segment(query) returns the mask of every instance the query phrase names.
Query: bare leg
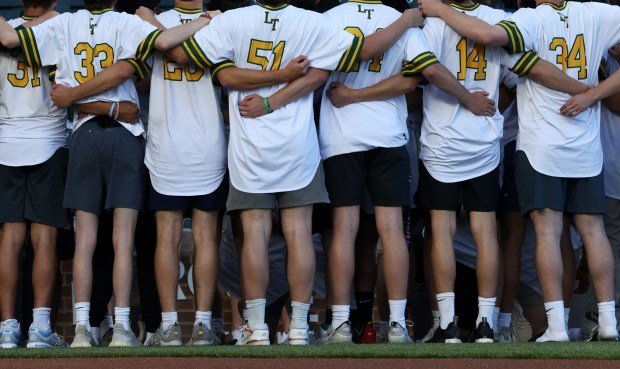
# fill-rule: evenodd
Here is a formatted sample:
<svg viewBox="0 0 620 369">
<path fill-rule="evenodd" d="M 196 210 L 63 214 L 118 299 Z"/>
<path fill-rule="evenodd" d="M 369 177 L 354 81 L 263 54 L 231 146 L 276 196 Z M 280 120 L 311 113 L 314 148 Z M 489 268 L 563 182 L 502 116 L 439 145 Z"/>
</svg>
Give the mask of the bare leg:
<svg viewBox="0 0 620 369">
<path fill-rule="evenodd" d="M 75 212 L 76 218 L 76 242 L 73 265 L 73 274 L 75 297 L 75 302 L 90 302 L 92 283 L 92 262 L 94 250 L 97 242 L 98 219 L 98 215 L 78 210 Z"/>
<path fill-rule="evenodd" d="M 570 222 L 568 218 L 564 216 L 564 224 L 561 237 L 560 246 L 562 255 L 563 273 L 563 279 L 562 283 L 563 289 L 563 297 L 565 308 L 570 308 L 572 303 L 573 292 L 575 284 L 576 268 L 577 268 L 570 230 Z"/>
<path fill-rule="evenodd" d="M 240 213 L 243 231 L 243 244 L 241 252 L 241 266 L 242 270 L 244 299 L 249 300 L 261 299 L 265 298 L 269 277 L 268 243 L 271 236 L 272 222 L 272 209 L 252 209 L 250 210 L 244 210 Z"/>
<path fill-rule="evenodd" d="M 377 227 L 383 247 L 383 254 L 384 272 L 387 289 L 388 298 L 391 300 L 403 300 L 407 298 L 407 292 L 409 265 L 409 256 L 403 230 L 402 209 L 399 207 L 375 207 Z"/>
<path fill-rule="evenodd" d="M 16 318 L 15 312 L 16 292 L 19 269 L 19 255 L 24 244 L 27 224 L 24 222 L 8 222 L 1 225 L 0 240 L 0 281 L 0 308 L 2 321 Z"/>
<path fill-rule="evenodd" d="M 456 228 L 456 219 L 454 211 L 436 210 L 431 210 L 432 246 L 431 253 L 433 274 L 435 283 L 436 293 L 454 292 L 454 283 L 456 276 L 456 271 L 454 251 L 453 245 Z"/>
<path fill-rule="evenodd" d="M 194 271 L 196 306 L 196 311 L 210 311 L 212 306 L 217 287 L 217 277 L 219 261 L 219 244 L 221 229 L 220 213 L 216 211 L 205 212 L 194 208 L 192 218 L 192 232 L 195 248 Z"/>
<path fill-rule="evenodd" d="M 314 247 L 312 241 L 312 205 L 281 209 L 281 215 L 282 229 L 287 243 L 288 255 L 287 271 L 290 291 L 291 293 L 291 301 L 309 303 L 313 288 L 315 265 Z"/>
<path fill-rule="evenodd" d="M 34 307 L 51 307 L 53 294 L 56 281 L 58 266 L 56 251 L 57 228 L 32 222 L 31 227 L 31 236 L 34 252 L 34 259 L 32 280 L 33 284 L 34 298 Z"/>
<path fill-rule="evenodd" d="M 345 207 L 336 207 L 332 209 L 334 228 L 332 240 L 328 250 L 328 271 L 331 289 L 330 293 L 332 305 L 349 305 L 350 299 L 350 291 L 354 273 L 354 246 L 359 224 L 359 206 L 349 206 Z"/>
<path fill-rule="evenodd" d="M 177 296 L 177 285 L 179 273 L 179 263 L 178 254 L 180 239 L 181 241 L 183 222 L 183 214 L 181 210 L 176 210 L 172 211 L 156 211 L 155 214 L 157 234 L 155 257 L 155 274 L 162 312 L 173 312 L 177 310 L 176 306 Z"/>
<path fill-rule="evenodd" d="M 495 216 L 495 212 L 475 212 L 471 211 L 470 216 L 471 228 L 477 248 L 477 270 L 478 292 L 480 297 L 487 298 L 495 297 L 497 292 L 497 281 L 499 274 L 499 249 L 497 235 L 497 228 Z"/>
<path fill-rule="evenodd" d="M 536 264 L 543 294 L 544 302 L 558 301 L 563 299 L 562 290 L 563 267 L 560 246 L 560 241 L 563 224 L 562 212 L 549 209 L 533 210 L 530 215 L 534 225 L 536 236 Z"/>
<path fill-rule="evenodd" d="M 116 208 L 113 212 L 113 233 L 112 237 L 115 254 L 114 261 L 113 280 L 115 303 L 115 307 L 129 307 L 132 280 L 133 276 L 133 254 L 135 230 L 137 222 L 138 210 L 123 208 Z"/>
</svg>

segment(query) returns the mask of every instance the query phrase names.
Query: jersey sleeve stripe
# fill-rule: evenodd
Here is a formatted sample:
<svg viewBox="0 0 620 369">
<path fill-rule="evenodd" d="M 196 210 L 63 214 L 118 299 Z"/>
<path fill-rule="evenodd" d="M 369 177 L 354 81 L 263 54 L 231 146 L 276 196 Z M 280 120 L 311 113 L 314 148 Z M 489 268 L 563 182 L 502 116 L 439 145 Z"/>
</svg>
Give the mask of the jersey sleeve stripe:
<svg viewBox="0 0 620 369">
<path fill-rule="evenodd" d="M 57 69 L 55 66 L 53 66 L 49 68 L 49 70 L 48 77 L 50 81 L 52 81 L 54 80 L 56 75 Z"/>
<path fill-rule="evenodd" d="M 415 58 L 410 62 L 405 64 L 402 69 L 402 76 L 412 76 L 420 73 L 430 66 L 439 63 L 439 61 L 433 53 L 429 52 L 424 52 L 426 53 L 421 54 Z"/>
<path fill-rule="evenodd" d="M 365 39 L 362 37 L 354 37 L 352 43 L 348 49 L 343 54 L 337 66 L 336 71 L 341 72 L 349 72 L 358 60 L 362 50 Z"/>
<path fill-rule="evenodd" d="M 150 69 L 146 63 L 142 63 L 137 61 L 134 59 L 123 59 L 123 61 L 128 62 L 134 68 L 135 72 L 135 74 L 138 78 L 138 80 L 142 80 L 147 77 L 150 73 Z"/>
<path fill-rule="evenodd" d="M 505 48 L 511 54 L 517 53 L 524 52 L 524 40 L 522 35 L 518 28 L 514 22 L 506 21 L 500 21 L 497 25 L 503 28 L 507 34 L 509 41 Z"/>
<path fill-rule="evenodd" d="M 231 61 L 227 60 L 227 61 L 222 62 L 212 66 L 211 69 L 211 74 L 212 78 L 216 78 L 218 73 L 224 69 L 236 67 L 236 65 Z"/>
<path fill-rule="evenodd" d="M 524 54 L 517 62 L 513 68 L 511 68 L 511 71 L 520 76 L 524 76 L 524 75 L 528 74 L 540 59 L 540 57 L 534 52 L 531 51 Z"/>
<path fill-rule="evenodd" d="M 33 45 L 35 41 L 31 39 L 31 33 L 27 32 L 31 30 L 25 28 L 17 31 L 19 41 L 23 52 L 25 56 L 25 60 L 29 66 L 39 66 L 36 63 L 36 59 L 34 55 L 34 49 L 37 47 Z"/>
<path fill-rule="evenodd" d="M 198 66 L 203 69 L 209 69 L 213 64 L 206 56 L 200 48 L 193 37 L 191 38 L 185 41 L 182 45 L 182 47 L 190 59 Z"/>
<path fill-rule="evenodd" d="M 139 46 L 136 52 L 136 60 L 142 62 L 146 62 L 151 53 L 152 53 L 155 41 L 162 33 L 162 30 L 155 30 L 145 38 Z"/>
<path fill-rule="evenodd" d="M 598 72 L 599 80 L 600 81 L 602 81 L 608 78 L 608 75 L 606 70 L 605 67 L 606 62 L 604 58 L 603 58 L 600 63 Z"/>
</svg>

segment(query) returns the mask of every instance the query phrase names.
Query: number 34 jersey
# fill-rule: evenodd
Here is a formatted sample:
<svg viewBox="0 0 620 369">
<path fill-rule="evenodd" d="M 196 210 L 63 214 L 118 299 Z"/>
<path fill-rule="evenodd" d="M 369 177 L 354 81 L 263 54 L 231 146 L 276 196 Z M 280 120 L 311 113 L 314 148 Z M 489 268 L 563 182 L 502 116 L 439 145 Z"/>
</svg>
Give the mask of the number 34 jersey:
<svg viewBox="0 0 620 369">
<path fill-rule="evenodd" d="M 56 82 L 67 86 L 74 87 L 91 79 L 97 74 L 119 60 L 134 59 L 141 63 L 145 62 L 152 50 L 155 39 L 161 32 L 136 16 L 115 12 L 109 9 L 94 11 L 80 10 L 75 13 L 65 13 L 34 27 L 18 31 L 19 40 L 27 62 L 31 66 L 57 65 Z M 79 101 L 81 103 L 100 101 L 109 101 L 113 102 L 128 101 L 138 104 L 138 97 L 132 80 L 128 80 L 122 85 L 96 96 Z M 137 136 L 145 132 L 142 123 L 132 125 L 123 123 L 124 127 Z M 76 114 L 74 118 L 74 130 L 94 116 L 83 116 Z M 129 60 L 139 73 L 141 69 L 135 60 Z"/>
</svg>

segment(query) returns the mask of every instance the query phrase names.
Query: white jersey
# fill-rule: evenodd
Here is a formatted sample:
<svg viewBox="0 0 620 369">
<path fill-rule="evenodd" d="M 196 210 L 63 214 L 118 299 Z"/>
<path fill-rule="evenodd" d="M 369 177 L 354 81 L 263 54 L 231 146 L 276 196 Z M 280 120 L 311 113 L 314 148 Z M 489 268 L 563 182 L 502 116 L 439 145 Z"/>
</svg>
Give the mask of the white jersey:
<svg viewBox="0 0 620 369">
<path fill-rule="evenodd" d="M 518 118 L 516 101 L 513 100 L 511 104 L 506 109 L 502 114 L 504 118 L 503 132 L 502 145 L 504 146 L 509 143 L 516 140 L 518 133 Z M 506 69 L 503 73 L 503 77 L 501 83 L 503 85 L 510 90 L 515 90 L 519 79 L 517 75 Z"/>
<path fill-rule="evenodd" d="M 56 151 L 65 144 L 65 136 L 66 110 L 56 108 L 50 97 L 52 85 L 50 81 L 50 68 L 28 67 L 25 61 L 23 54 L 19 52 L 1 52 L 0 57 L 0 164 L 14 167 L 36 165 L 47 161 Z M 18 27 L 33 18 L 24 17 L 7 21 L 13 27 Z"/>
<path fill-rule="evenodd" d="M 604 160 L 603 168 L 604 172 L 605 196 L 620 200 L 620 152 L 617 145 L 620 141 L 620 116 L 612 112 L 604 105 L 601 106 L 601 138 Z M 615 58 L 606 56 L 604 62 L 603 77 L 609 76 L 620 69 L 620 65 Z"/>
<path fill-rule="evenodd" d="M 320 14 L 285 5 L 276 8 L 258 5 L 228 11 L 214 18 L 209 25 L 183 44 L 184 49 L 195 63 L 205 69 L 231 60 L 238 67 L 257 70 L 277 70 L 299 55 L 307 55 L 311 67 L 329 70 L 349 71 L 357 59 L 362 48 L 363 38 L 354 36 L 337 27 Z M 230 140 L 228 152 L 231 184 L 241 191 L 253 193 L 271 193 L 297 190 L 306 186 L 312 181 L 320 162 L 320 156 L 313 114 L 313 95 L 309 94 L 267 115 L 254 119 L 245 119 L 239 114 L 238 104 L 248 95 L 270 96 L 285 85 L 282 84 L 258 89 L 239 91 L 229 90 Z M 220 67 L 215 67 L 213 73 L 217 73 Z"/>
<path fill-rule="evenodd" d="M 327 87 L 322 96 L 319 133 L 319 142 L 323 159 L 342 154 L 369 150 L 378 147 L 403 147 L 408 141 L 408 131 L 406 126 L 407 108 L 404 95 L 382 100 L 354 103 L 341 108 L 334 107 L 326 95 Z M 412 61 L 406 68 L 419 73 L 429 66 L 438 62 L 434 55 L 429 50 L 419 28 L 414 28 L 406 33 L 385 53 L 371 60 L 357 63 L 350 73 L 332 73 L 327 82 L 328 89 L 331 83 L 339 82 L 354 90 L 373 85 L 398 73 L 403 69 L 404 62 Z M 343 29 L 356 35 L 369 35 L 387 27 L 401 16 L 399 12 L 374 0 L 352 0 L 323 14 Z"/>
<path fill-rule="evenodd" d="M 500 159 L 500 143 L 503 127 L 503 118 L 498 110 L 492 117 L 476 116 L 456 99 L 433 85 L 427 85 L 424 92 L 424 119 L 422 127 L 420 158 L 433 178 L 444 183 L 460 182 L 486 174 L 498 167 Z M 499 84 L 502 64 L 513 67 L 512 62 L 516 57 L 510 57 L 503 49 L 496 47 L 486 47 L 469 40 L 458 34 L 439 18 L 427 18 L 423 31 L 431 50 L 445 67 L 470 91 L 486 91 L 490 94 L 489 98 L 498 101 Z M 506 17 L 506 12 L 478 4 L 470 6 L 451 4 L 455 8 L 493 25 Z"/>
<path fill-rule="evenodd" d="M 149 121 L 145 160 L 154 189 L 159 193 L 171 196 L 195 196 L 209 194 L 216 190 L 223 180 L 226 172 L 226 140 L 224 132 L 224 123 L 220 108 L 220 96 L 215 92 L 209 71 L 190 63 L 185 65 L 178 65 L 157 52 L 154 58 L 151 80 Z M 190 21 L 200 16 L 202 9 L 190 10 L 175 8 L 157 16 L 158 21 L 168 29 Z"/>
<path fill-rule="evenodd" d="M 607 49 L 620 41 L 620 7 L 598 3 L 564 2 L 560 5 L 545 2 L 534 9 L 520 9 L 499 25 L 505 29 L 509 37 L 509 48 L 511 52 L 534 51 L 543 59 L 555 64 L 571 77 L 587 84 L 596 84 L 599 65 L 602 55 Z M 516 149 L 524 151 L 534 169 L 543 174 L 556 177 L 590 177 L 598 175 L 602 171 L 603 157 L 600 139 L 600 108 L 599 104 L 573 118 L 560 115 L 560 107 L 572 96 L 545 87 L 529 79 L 521 79 L 517 91 L 517 99 L 519 115 L 519 134 Z"/>
<path fill-rule="evenodd" d="M 120 60 L 128 60 L 140 75 L 145 75 L 140 63 L 144 63 L 152 50 L 154 42 L 161 32 L 151 25 L 143 21 L 137 16 L 114 12 L 111 8 L 97 11 L 80 10 L 75 13 L 64 13 L 40 25 L 19 31 L 19 39 L 29 65 L 44 66 L 57 65 L 56 82 L 70 87 L 74 87 L 91 79 L 105 68 Z M 129 80 L 123 84 L 98 95 L 76 102 L 83 103 L 101 101 L 115 102 L 128 101 L 139 104 L 137 93 L 133 81 Z M 142 123 L 130 124 L 120 122 L 135 136 L 143 134 L 144 130 Z M 85 114 L 76 114 L 74 118 L 74 131 L 84 123 L 95 116 Z"/>
</svg>

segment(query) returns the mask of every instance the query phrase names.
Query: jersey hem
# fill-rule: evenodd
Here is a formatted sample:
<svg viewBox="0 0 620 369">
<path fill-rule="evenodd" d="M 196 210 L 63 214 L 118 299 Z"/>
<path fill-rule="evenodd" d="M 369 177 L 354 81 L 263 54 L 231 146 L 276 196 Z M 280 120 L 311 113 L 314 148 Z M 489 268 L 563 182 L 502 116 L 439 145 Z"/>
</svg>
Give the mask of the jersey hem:
<svg viewBox="0 0 620 369">
<path fill-rule="evenodd" d="M 301 186 L 296 186 L 292 188 L 273 189 L 257 191 L 258 190 L 252 190 L 245 188 L 241 188 L 241 186 L 237 186 L 234 182 L 232 171 L 229 166 L 229 171 L 231 174 L 230 179 L 231 183 L 237 190 L 248 193 L 262 194 L 266 194 L 286 192 L 290 192 L 299 190 L 308 186 L 312 182 L 321 163 L 320 157 L 314 170 L 308 180 L 304 182 Z"/>
</svg>

